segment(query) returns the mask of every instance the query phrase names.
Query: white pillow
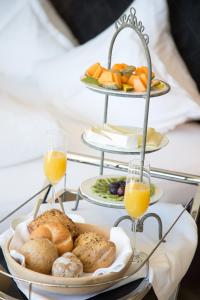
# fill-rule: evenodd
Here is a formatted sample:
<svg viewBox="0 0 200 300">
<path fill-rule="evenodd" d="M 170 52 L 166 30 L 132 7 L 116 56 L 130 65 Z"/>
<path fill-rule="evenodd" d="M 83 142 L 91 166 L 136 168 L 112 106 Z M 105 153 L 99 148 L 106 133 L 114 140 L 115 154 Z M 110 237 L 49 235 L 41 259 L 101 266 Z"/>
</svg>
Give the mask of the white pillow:
<svg viewBox="0 0 200 300">
<path fill-rule="evenodd" d="M 57 124 L 48 113 L 41 112 L 37 110 L 32 110 L 17 103 L 16 100 L 7 95 L 0 93 L 0 104 L 1 102 L 0 111 L 0 167 L 6 167 L 15 164 L 17 164 L 34 159 L 42 156 L 46 150 L 46 134 L 48 130 L 54 130 L 59 128 Z"/>
<path fill-rule="evenodd" d="M 150 40 L 149 46 L 154 70 L 158 78 L 166 80 L 171 86 L 171 92 L 165 96 L 151 99 L 149 119 L 149 125 L 157 128 L 162 131 L 166 131 L 191 118 L 200 118 L 200 108 L 195 102 L 200 103 L 200 96 L 193 81 L 176 49 L 175 45 L 169 32 L 167 4 L 164 0 L 135 0 L 132 5 L 136 8 L 138 20 L 141 20 L 146 28 L 145 32 L 149 34 Z M 36 86 L 45 94 L 49 101 L 61 109 L 75 116 L 79 116 L 81 120 L 91 123 L 98 123 L 102 122 L 104 96 L 87 90 L 80 82 L 79 78 L 84 72 L 87 67 L 98 61 L 106 66 L 109 45 L 114 32 L 114 24 L 94 39 L 83 45 L 63 55 L 37 65 L 34 71 L 33 76 Z M 109 109 L 109 122 L 119 124 L 143 126 L 144 101 L 140 99 L 111 98 Z M 140 65 L 146 64 L 144 56 L 144 51 L 136 34 L 132 31 L 127 29 L 122 32 L 117 39 L 113 54 L 114 58 L 113 62 L 126 62 L 131 64 Z"/>
<path fill-rule="evenodd" d="M 49 59 L 60 55 L 73 48 L 76 43 L 75 40 L 66 26 L 65 35 L 58 30 L 58 18 L 51 7 L 52 6 L 46 6 L 44 0 L 38 1 L 40 0 L 5 0 L 7 1 L 0 0 L 0 45 L 1 43 L 0 52 L 0 73 L 12 75 L 19 77 L 29 76 L 31 73 L 35 63 L 41 60 Z M 50 22 L 50 18 L 57 25 L 56 27 Z M 46 11 L 50 14 L 48 18 Z"/>
</svg>

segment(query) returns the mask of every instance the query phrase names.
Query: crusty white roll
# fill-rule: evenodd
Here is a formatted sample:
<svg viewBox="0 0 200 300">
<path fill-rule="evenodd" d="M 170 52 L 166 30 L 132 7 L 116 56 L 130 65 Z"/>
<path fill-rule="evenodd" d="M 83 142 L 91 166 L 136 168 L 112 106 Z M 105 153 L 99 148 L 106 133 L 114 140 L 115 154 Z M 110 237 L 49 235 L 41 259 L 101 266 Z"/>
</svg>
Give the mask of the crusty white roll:
<svg viewBox="0 0 200 300">
<path fill-rule="evenodd" d="M 45 274 L 49 274 L 51 271 L 53 263 L 56 259 L 58 257 L 58 253 L 56 248 L 52 242 L 45 238 L 41 238 L 33 240 L 28 240 L 22 247 L 21 246 L 20 253 L 24 255 L 25 259 L 25 263 L 26 267 L 34 271 Z"/>
<path fill-rule="evenodd" d="M 79 232 L 77 227 L 75 223 L 66 215 L 64 213 L 57 209 L 52 209 L 45 212 L 39 216 L 28 225 L 28 229 L 31 234 L 33 230 L 34 230 L 41 225 L 51 222 L 61 223 L 69 230 L 71 234 L 73 239 L 74 239 L 78 236 Z"/>
<path fill-rule="evenodd" d="M 83 271 L 87 273 L 93 272 L 100 268 L 104 268 L 108 267 L 112 264 L 116 257 L 116 247 L 114 243 L 106 240 L 100 236 L 99 238 L 95 239 L 95 235 L 91 236 L 91 233 L 87 233 L 89 234 L 88 236 L 90 241 L 87 241 L 87 234 L 85 233 L 82 238 L 77 241 L 77 245 L 72 252 L 74 254 L 80 259 L 83 264 Z"/>
<path fill-rule="evenodd" d="M 71 251 L 73 248 L 73 242 L 71 234 L 69 231 L 63 224 L 54 222 L 48 222 L 37 227 L 32 231 L 30 235 L 30 239 L 42 238 L 46 238 L 49 240 L 56 246 L 59 256 L 66 252 Z"/>
<path fill-rule="evenodd" d="M 75 277 L 79 277 L 82 275 L 83 271 L 83 265 L 80 260 L 74 254 L 70 252 L 67 252 L 60 257 L 55 260 L 52 267 L 52 274 L 53 276 L 62 277 L 66 277 L 70 278 Z"/>
</svg>

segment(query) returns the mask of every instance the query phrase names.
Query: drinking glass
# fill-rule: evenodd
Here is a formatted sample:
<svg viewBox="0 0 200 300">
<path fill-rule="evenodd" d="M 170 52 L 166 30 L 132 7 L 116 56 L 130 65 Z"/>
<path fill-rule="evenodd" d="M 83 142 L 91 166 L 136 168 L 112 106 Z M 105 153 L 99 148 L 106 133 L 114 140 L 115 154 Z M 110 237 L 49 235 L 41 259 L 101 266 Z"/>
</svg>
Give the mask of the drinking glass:
<svg viewBox="0 0 200 300">
<path fill-rule="evenodd" d="M 143 168 L 142 168 L 140 160 L 130 160 L 128 167 L 128 173 L 127 177 L 124 198 L 124 204 L 129 216 L 132 218 L 134 227 L 134 256 L 139 258 L 139 254 L 136 248 L 136 232 L 137 222 L 140 217 L 145 213 L 149 206 L 150 198 L 150 169 L 149 164 L 145 162 Z"/>
<path fill-rule="evenodd" d="M 54 130 L 56 131 L 51 131 L 47 133 L 47 150 L 44 156 L 44 171 L 45 175 L 52 186 L 52 202 L 55 203 L 55 185 L 65 176 L 67 163 L 67 139 L 65 134 L 64 131 L 60 130 Z"/>
</svg>

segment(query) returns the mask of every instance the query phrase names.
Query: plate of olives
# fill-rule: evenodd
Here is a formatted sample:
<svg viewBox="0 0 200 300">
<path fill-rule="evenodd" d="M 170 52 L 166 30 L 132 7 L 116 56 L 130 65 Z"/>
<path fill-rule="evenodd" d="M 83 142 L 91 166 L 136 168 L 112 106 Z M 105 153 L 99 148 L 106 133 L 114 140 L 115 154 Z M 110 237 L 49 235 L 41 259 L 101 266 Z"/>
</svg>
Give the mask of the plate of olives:
<svg viewBox="0 0 200 300">
<path fill-rule="evenodd" d="M 124 208 L 124 195 L 126 183 L 126 176 L 108 175 L 103 175 L 101 176 L 93 177 L 86 180 L 81 183 L 80 190 L 82 195 L 87 198 L 87 200 L 99 205 L 112 207 L 117 208 Z M 153 183 L 151 183 L 150 192 L 151 197 L 150 200 L 150 205 L 151 205 L 159 201 L 163 194 L 163 190 L 159 187 Z"/>
</svg>

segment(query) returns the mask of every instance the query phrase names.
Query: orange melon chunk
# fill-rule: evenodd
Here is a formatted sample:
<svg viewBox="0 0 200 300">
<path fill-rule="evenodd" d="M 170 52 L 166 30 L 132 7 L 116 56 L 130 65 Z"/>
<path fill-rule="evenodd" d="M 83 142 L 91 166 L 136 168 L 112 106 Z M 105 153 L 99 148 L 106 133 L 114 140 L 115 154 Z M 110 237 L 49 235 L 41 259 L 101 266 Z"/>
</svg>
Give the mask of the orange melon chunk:
<svg viewBox="0 0 200 300">
<path fill-rule="evenodd" d="M 107 71 L 103 71 L 98 80 L 98 83 L 102 86 L 106 88 L 115 89 L 120 89 L 122 85 L 121 80 L 121 74 L 118 72 L 113 72 L 109 70 L 105 70 Z"/>
<path fill-rule="evenodd" d="M 137 92 L 144 92 L 146 91 L 146 87 L 140 77 L 136 76 L 134 79 L 134 90 Z"/>
<path fill-rule="evenodd" d="M 90 77 L 92 77 L 100 65 L 99 63 L 96 63 L 94 64 L 87 69 L 86 71 L 86 75 Z"/>
<path fill-rule="evenodd" d="M 136 75 L 140 75 L 144 73 L 144 75 L 145 73 L 147 77 L 148 75 L 148 68 L 145 66 L 140 67 L 136 68 L 135 73 Z M 155 73 L 152 72 L 152 78 L 154 78 L 155 77 Z"/>
<path fill-rule="evenodd" d="M 111 70 L 114 71 L 121 71 L 128 67 L 128 65 L 124 63 L 120 63 L 122 64 L 114 64 Z"/>
<path fill-rule="evenodd" d="M 131 76 L 128 81 L 128 85 L 132 86 L 134 90 L 134 91 L 138 92 L 142 92 L 146 91 L 146 85 L 145 85 L 140 77 L 141 76 L 135 75 L 131 75 Z"/>
<path fill-rule="evenodd" d="M 103 71 L 106 69 L 104 68 L 99 65 L 96 70 L 92 76 L 93 78 L 98 79 Z"/>
</svg>

